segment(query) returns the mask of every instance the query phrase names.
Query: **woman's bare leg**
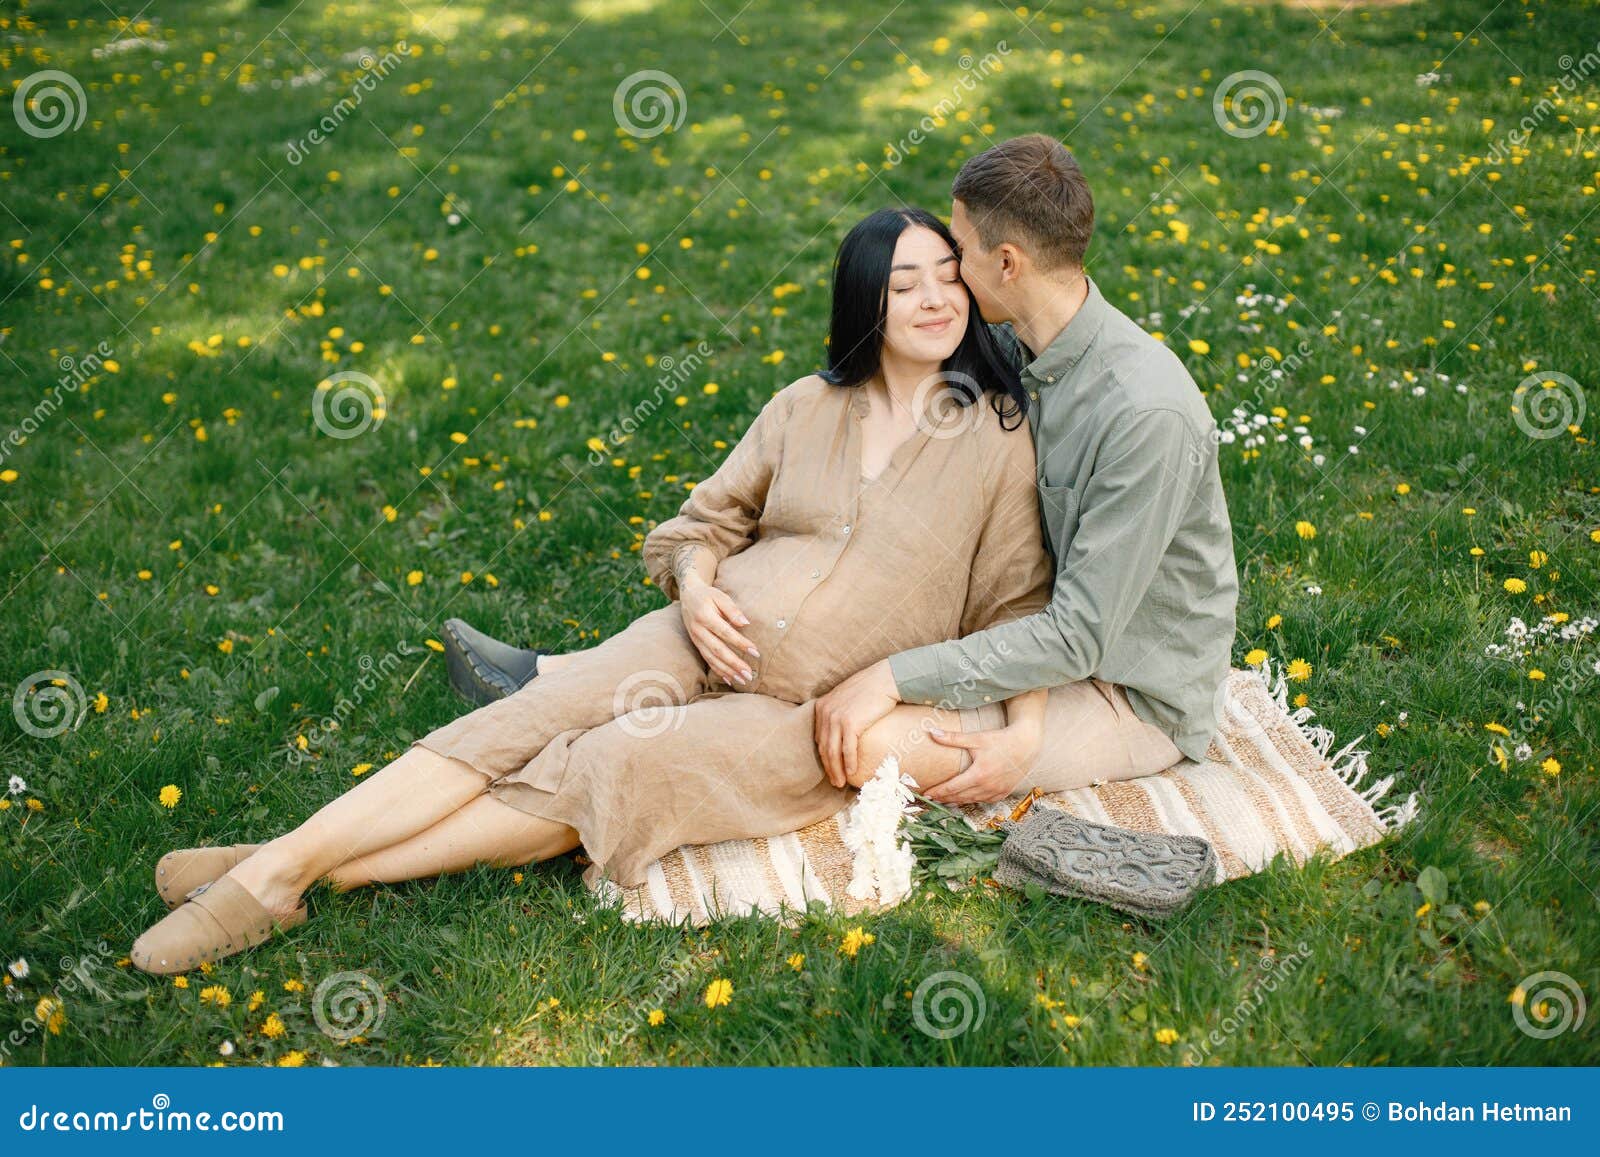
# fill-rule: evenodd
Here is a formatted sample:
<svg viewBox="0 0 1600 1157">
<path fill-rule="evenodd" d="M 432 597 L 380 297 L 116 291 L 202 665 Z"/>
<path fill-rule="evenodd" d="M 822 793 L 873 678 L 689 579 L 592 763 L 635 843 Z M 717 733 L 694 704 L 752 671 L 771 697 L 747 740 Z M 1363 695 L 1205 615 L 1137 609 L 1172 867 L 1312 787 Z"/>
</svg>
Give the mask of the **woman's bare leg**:
<svg viewBox="0 0 1600 1157">
<path fill-rule="evenodd" d="M 401 842 L 352 859 L 329 873 L 335 889 L 343 891 L 376 883 L 393 883 L 463 871 L 481 863 L 499 867 L 514 867 L 559 856 L 579 845 L 579 835 L 574 828 L 521 811 L 491 795 L 481 795 L 429 828 Z"/>
<path fill-rule="evenodd" d="M 467 766 L 416 746 L 317 812 L 296 829 L 266 844 L 228 873 L 272 913 L 284 916 L 299 907 L 301 894 L 318 879 L 347 862 L 400 843 L 435 825 L 483 793 L 486 778 Z"/>
<path fill-rule="evenodd" d="M 929 729 L 935 727 L 951 732 L 962 732 L 963 728 L 960 712 L 903 704 L 896 707 L 864 733 L 860 741 L 857 777 L 851 786 L 860 787 L 874 775 L 885 758 L 892 754 L 898 758 L 902 773 L 910 776 L 923 792 L 963 771 L 964 751 L 935 743 L 928 735 Z"/>
</svg>

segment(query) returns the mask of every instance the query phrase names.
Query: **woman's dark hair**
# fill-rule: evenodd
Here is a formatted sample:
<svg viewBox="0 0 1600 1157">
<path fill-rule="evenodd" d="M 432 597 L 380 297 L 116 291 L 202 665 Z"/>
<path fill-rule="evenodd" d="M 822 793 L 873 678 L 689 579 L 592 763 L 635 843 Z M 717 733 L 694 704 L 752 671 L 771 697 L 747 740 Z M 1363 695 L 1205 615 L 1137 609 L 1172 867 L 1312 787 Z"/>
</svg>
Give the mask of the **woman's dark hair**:
<svg viewBox="0 0 1600 1157">
<path fill-rule="evenodd" d="M 929 212 L 912 206 L 878 209 L 854 226 L 840 245 L 834 265 L 828 368 L 819 375 L 833 385 L 856 387 L 872 378 L 880 368 L 890 274 L 898 238 L 909 228 L 921 226 L 935 233 L 956 253 L 956 242 L 946 226 Z M 980 315 L 976 302 L 963 284 L 969 300 L 968 324 L 961 343 L 941 367 L 954 391 L 967 405 L 977 401 L 978 392 L 987 393 L 1004 429 L 1015 429 L 1026 415 L 1029 400 L 1016 371 L 1006 360 Z"/>
</svg>

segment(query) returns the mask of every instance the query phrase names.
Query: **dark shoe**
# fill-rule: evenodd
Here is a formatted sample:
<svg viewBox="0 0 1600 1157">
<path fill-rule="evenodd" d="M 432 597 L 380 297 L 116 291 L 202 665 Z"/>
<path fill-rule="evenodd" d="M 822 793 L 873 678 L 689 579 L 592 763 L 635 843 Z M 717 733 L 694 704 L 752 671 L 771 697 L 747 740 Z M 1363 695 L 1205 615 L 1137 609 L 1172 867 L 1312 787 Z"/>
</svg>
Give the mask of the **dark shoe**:
<svg viewBox="0 0 1600 1157">
<path fill-rule="evenodd" d="M 451 685 L 468 701 L 481 706 L 513 694 L 537 675 L 537 658 L 550 652 L 519 649 L 499 641 L 475 629 L 460 619 L 449 619 L 443 625 L 446 659 Z"/>
</svg>

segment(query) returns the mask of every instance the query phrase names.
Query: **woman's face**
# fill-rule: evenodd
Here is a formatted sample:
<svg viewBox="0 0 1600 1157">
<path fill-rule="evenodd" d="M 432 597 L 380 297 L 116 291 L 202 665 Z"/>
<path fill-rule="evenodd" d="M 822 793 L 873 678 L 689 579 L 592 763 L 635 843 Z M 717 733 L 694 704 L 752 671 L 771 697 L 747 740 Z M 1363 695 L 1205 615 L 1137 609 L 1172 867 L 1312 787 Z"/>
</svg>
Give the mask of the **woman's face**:
<svg viewBox="0 0 1600 1157">
<path fill-rule="evenodd" d="M 883 340 L 886 353 L 914 361 L 941 362 L 953 354 L 962 341 L 968 321 L 969 296 L 959 277 L 959 259 L 945 241 L 925 226 L 912 226 L 900 234 L 894 253 L 886 296 L 886 311 Z"/>
</svg>

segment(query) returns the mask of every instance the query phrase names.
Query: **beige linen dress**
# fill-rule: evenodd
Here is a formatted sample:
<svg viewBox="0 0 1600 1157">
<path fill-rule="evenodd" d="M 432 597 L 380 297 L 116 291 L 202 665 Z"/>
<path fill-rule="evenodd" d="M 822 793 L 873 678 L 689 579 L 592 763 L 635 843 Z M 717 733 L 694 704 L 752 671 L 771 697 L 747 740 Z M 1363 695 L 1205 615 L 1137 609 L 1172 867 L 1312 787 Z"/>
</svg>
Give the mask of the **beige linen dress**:
<svg viewBox="0 0 1600 1157">
<path fill-rule="evenodd" d="M 669 598 L 677 598 L 672 559 L 685 544 L 704 545 L 719 559 L 716 582 L 752 620 L 745 633 L 760 652 L 751 686 L 734 688 L 712 675 L 687 636 L 677 604 L 646 614 L 615 636 L 508 697 L 472 712 L 418 740 L 419 745 L 477 769 L 504 803 L 577 829 L 587 854 L 621 885 L 638 884 L 651 861 L 681 844 L 788 833 L 833 814 L 854 796 L 826 781 L 813 741 L 813 700 L 846 677 L 899 651 L 967 634 L 1035 611 L 1048 601 L 1053 571 L 1041 539 L 1032 437 L 1027 424 L 1004 431 L 987 397 L 929 423 L 899 447 L 879 477 L 861 476 L 861 423 L 869 407 L 862 389 L 833 386 L 810 376 L 774 395 L 720 468 L 692 491 L 678 515 L 649 533 L 642 552 L 649 575 Z"/>
</svg>

